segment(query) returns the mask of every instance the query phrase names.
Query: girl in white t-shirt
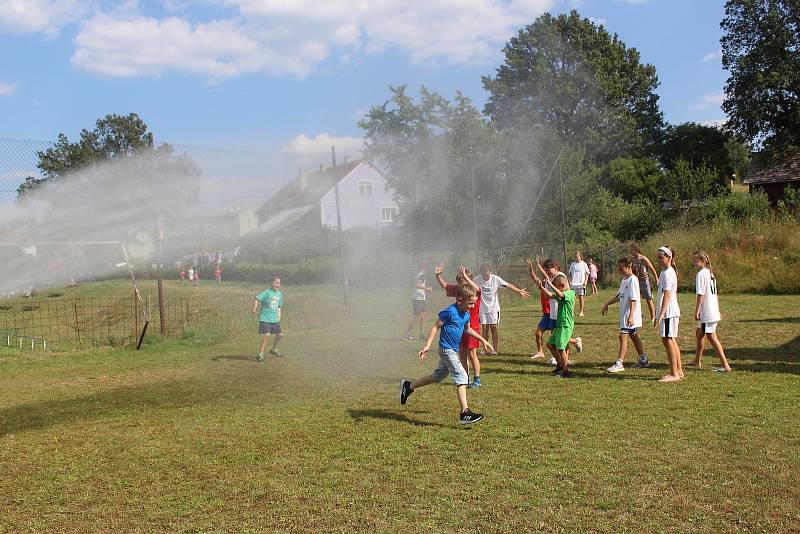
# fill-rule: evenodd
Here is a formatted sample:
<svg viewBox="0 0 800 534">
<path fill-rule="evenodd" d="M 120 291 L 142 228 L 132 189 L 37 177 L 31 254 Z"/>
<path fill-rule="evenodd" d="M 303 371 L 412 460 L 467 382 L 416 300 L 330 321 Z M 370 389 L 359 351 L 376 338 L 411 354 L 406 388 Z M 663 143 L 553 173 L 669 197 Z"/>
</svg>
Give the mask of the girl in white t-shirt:
<svg viewBox="0 0 800 534">
<path fill-rule="evenodd" d="M 680 312 L 677 296 L 678 282 L 675 266 L 675 252 L 671 247 L 663 246 L 657 250 L 657 259 L 662 270 L 659 277 L 656 315 L 657 319 L 655 327 L 660 329 L 660 333 L 670 366 L 670 373 L 661 378 L 660 382 L 675 382 L 684 379 L 679 347 L 677 341 Z"/>
<path fill-rule="evenodd" d="M 619 273 L 622 277 L 618 293 L 614 297 L 604 304 L 601 311 L 602 315 L 607 315 L 609 306 L 618 302 L 620 303 L 619 319 L 619 348 L 618 357 L 615 363 L 606 370 L 610 373 L 624 372 L 624 359 L 627 353 L 629 337 L 633 343 L 639 356 L 636 367 L 648 367 L 649 363 L 639 336 L 638 331 L 642 326 L 642 315 L 640 291 L 638 278 L 633 272 L 633 263 L 629 258 L 625 257 L 618 260 L 617 265 Z"/>
<path fill-rule="evenodd" d="M 716 334 L 716 329 L 721 317 L 718 300 L 717 287 L 717 282 L 712 270 L 709 255 L 701 251 L 695 251 L 693 255 L 693 265 L 699 269 L 696 278 L 696 299 L 695 318 L 698 322 L 696 333 L 696 352 L 694 360 L 686 365 L 701 367 L 701 360 L 705 346 L 706 337 L 716 351 L 720 359 L 722 366 L 713 370 L 719 372 L 730 372 L 731 370 L 725 355 L 724 349 Z"/>
<path fill-rule="evenodd" d="M 493 274 L 491 266 L 488 263 L 481 266 L 481 275 L 474 277 L 474 283 L 479 286 L 481 295 L 480 312 L 480 318 L 482 335 L 485 337 L 491 332 L 493 352 L 492 356 L 497 354 L 499 335 L 498 327 L 500 318 L 500 305 L 498 291 L 500 287 L 506 288 L 520 295 L 523 299 L 527 299 L 530 295 L 527 290 L 518 288 L 512 284 L 507 282 L 497 275 Z"/>
</svg>

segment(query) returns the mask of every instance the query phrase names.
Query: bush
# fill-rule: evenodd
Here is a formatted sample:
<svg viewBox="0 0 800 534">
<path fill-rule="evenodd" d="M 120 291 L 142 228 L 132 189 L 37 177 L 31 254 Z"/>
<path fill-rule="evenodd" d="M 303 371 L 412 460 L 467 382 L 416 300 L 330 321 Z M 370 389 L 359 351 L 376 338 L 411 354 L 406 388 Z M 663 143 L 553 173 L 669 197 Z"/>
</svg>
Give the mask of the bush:
<svg viewBox="0 0 800 534">
<path fill-rule="evenodd" d="M 622 241 L 626 241 L 632 239 L 641 239 L 661 230 L 664 223 L 664 215 L 662 211 L 651 205 L 640 202 L 626 203 L 621 217 L 614 232 L 615 236 Z"/>
<path fill-rule="evenodd" d="M 693 206 L 686 213 L 687 223 L 694 224 L 717 221 L 727 218 L 738 220 L 750 220 L 761 219 L 770 215 L 771 209 L 767 197 L 761 193 L 734 192 L 728 195 L 713 198 L 704 203 Z"/>
</svg>

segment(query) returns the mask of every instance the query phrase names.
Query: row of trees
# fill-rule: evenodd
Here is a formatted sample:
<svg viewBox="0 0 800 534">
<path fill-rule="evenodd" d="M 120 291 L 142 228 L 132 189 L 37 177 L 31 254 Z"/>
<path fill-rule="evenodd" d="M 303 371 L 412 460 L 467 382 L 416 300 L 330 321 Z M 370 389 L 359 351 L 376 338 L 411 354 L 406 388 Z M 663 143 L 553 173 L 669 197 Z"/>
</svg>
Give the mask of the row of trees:
<svg viewBox="0 0 800 534">
<path fill-rule="evenodd" d="M 658 104 L 656 68 L 642 62 L 638 51 L 575 11 L 557 16 L 546 14 L 518 32 L 504 47 L 504 61 L 494 75 L 482 78 L 489 97 L 482 113 L 461 93 L 450 99 L 423 88 L 418 98 L 410 96 L 404 87 L 390 87 L 391 99 L 371 109 L 360 123 L 367 140 L 368 156 L 384 165 L 402 208 L 404 227 L 414 240 L 443 241 L 459 236 L 469 238 L 477 218 L 481 240 L 504 246 L 523 238 L 529 242 L 554 241 L 559 219 L 559 189 L 563 183 L 570 241 L 579 242 L 639 238 L 660 228 L 669 211 L 728 193 L 731 178 L 744 176 L 752 148 L 775 150 L 799 144 L 800 118 L 797 114 L 800 76 L 797 23 L 800 10 L 797 0 L 729 0 L 723 25 L 723 62 L 731 73 L 724 107 L 730 120 L 724 129 L 693 123 L 667 125 Z M 757 76 L 757 65 L 771 69 Z M 749 100 L 762 93 L 757 105 Z"/>
</svg>

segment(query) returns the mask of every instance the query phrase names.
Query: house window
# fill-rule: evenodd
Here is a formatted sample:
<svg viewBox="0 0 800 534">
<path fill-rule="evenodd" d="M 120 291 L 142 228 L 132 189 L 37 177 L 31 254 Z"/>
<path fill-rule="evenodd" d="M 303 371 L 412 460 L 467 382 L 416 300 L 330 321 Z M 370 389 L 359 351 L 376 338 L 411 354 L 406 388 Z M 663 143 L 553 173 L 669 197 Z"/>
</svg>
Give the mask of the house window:
<svg viewBox="0 0 800 534">
<path fill-rule="evenodd" d="M 381 222 L 392 222 L 395 220 L 397 212 L 396 208 L 381 208 Z"/>
<path fill-rule="evenodd" d="M 359 181 L 358 186 L 359 196 L 371 196 L 373 191 L 373 186 L 372 182 L 368 181 Z"/>
</svg>

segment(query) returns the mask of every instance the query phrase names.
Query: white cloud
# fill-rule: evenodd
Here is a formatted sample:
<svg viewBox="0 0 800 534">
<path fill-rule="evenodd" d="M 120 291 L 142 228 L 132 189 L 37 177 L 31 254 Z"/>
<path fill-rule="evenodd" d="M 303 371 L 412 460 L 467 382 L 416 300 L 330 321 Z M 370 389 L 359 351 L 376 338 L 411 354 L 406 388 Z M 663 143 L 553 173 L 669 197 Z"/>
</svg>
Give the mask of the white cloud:
<svg viewBox="0 0 800 534">
<path fill-rule="evenodd" d="M 16 84 L 7 82 L 0 80 L 0 96 L 11 96 L 16 92 L 17 88 Z"/>
<path fill-rule="evenodd" d="M 710 126 L 718 128 L 722 128 L 726 125 L 727 121 L 726 119 L 708 119 L 699 121 L 697 123 L 705 126 Z"/>
<path fill-rule="evenodd" d="M 721 106 L 725 98 L 724 92 L 717 94 L 708 94 L 704 95 L 702 99 L 689 107 L 690 110 L 703 110 Z"/>
<path fill-rule="evenodd" d="M 88 2 L 84 0 L 0 0 L 0 33 L 44 33 L 50 36 L 55 35 L 60 28 L 78 20 L 88 12 L 89 8 Z"/>
<path fill-rule="evenodd" d="M 701 62 L 705 63 L 708 62 L 720 59 L 722 58 L 722 51 L 721 49 L 717 49 L 716 51 L 710 52 L 706 54 L 701 58 Z"/>
<path fill-rule="evenodd" d="M 229 18 L 203 23 L 193 23 L 181 17 L 154 18 L 143 15 L 99 14 L 84 22 L 75 40 L 77 47 L 71 61 L 79 68 L 105 76 L 155 76 L 171 71 L 194 73 L 216 80 L 262 71 L 277 75 L 306 76 L 323 61 L 332 57 L 342 60 L 358 52 L 379 53 L 388 48 L 402 49 L 417 63 L 443 59 L 455 63 L 481 63 L 493 58 L 516 29 L 529 22 L 553 5 L 554 0 L 431 0 L 427 2 L 344 0 L 317 1 L 313 0 L 216 0 L 234 11 Z"/>
<path fill-rule="evenodd" d="M 305 134 L 301 133 L 293 138 L 283 149 L 284 152 L 295 154 L 317 154 L 322 155 L 330 153 L 330 147 L 335 145 L 337 156 L 342 157 L 360 157 L 364 147 L 364 139 L 356 137 L 334 137 L 327 133 L 321 133 L 313 137 L 309 137 Z"/>
</svg>

